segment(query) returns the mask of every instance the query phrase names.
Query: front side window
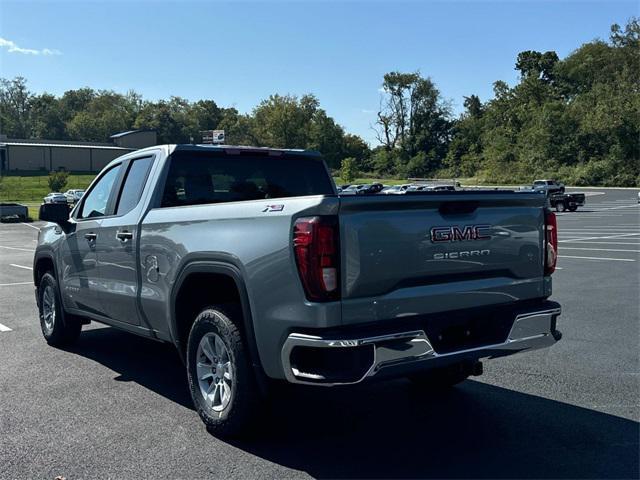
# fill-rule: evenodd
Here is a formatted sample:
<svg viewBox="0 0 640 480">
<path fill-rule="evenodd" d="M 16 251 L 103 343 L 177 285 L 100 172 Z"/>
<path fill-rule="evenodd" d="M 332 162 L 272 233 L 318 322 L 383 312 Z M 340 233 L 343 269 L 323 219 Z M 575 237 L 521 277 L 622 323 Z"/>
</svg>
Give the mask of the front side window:
<svg viewBox="0 0 640 480">
<path fill-rule="evenodd" d="M 334 193 L 330 178 L 321 160 L 303 156 L 262 156 L 253 154 L 227 155 L 213 152 L 181 151 L 173 153 L 162 199 L 162 207 L 218 203 L 314 195 L 329 195 Z"/>
<path fill-rule="evenodd" d="M 121 168 L 121 164 L 112 168 L 102 176 L 86 196 L 79 217 L 82 218 L 91 218 L 100 217 L 105 215 L 110 195 Z"/>
<path fill-rule="evenodd" d="M 150 166 L 153 160 L 153 156 L 134 160 L 130 164 L 128 171 L 120 196 L 116 210 L 116 215 L 122 215 L 132 210 L 137 205 L 142 193 Z"/>
</svg>

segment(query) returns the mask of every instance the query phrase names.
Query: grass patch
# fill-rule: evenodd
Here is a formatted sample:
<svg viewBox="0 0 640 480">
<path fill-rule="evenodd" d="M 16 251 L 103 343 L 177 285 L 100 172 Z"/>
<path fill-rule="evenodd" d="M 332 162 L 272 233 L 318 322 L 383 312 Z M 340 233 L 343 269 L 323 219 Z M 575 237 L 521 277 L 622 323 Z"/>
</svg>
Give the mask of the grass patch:
<svg viewBox="0 0 640 480">
<path fill-rule="evenodd" d="M 8 176 L 0 177 L 0 201 L 7 202 L 32 203 L 36 201 L 38 205 L 42 202 L 43 197 L 50 193 L 50 189 L 48 185 L 48 175 L 39 175 L 35 176 Z M 85 189 L 95 177 L 95 174 L 70 174 L 64 191 L 71 189 Z"/>
</svg>

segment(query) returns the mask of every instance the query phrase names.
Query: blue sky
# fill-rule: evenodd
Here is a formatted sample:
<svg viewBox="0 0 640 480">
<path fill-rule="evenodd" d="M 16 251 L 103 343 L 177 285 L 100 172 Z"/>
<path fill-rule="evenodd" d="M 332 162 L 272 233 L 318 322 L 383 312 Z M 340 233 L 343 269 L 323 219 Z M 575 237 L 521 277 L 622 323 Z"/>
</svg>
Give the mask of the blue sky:
<svg viewBox="0 0 640 480">
<path fill-rule="evenodd" d="M 223 106 L 233 106 L 246 113 L 270 93 L 316 94 L 323 108 L 349 131 L 375 141 L 370 125 L 374 123 L 383 73 L 394 70 L 419 71 L 433 79 L 446 99 L 451 100 L 455 113 L 460 111 L 464 95 L 478 94 L 483 101 L 491 97 L 494 80 L 517 81 L 517 73 L 513 68 L 517 53 L 523 50 L 554 50 L 563 58 L 582 43 L 597 38 L 607 39 L 610 23 L 624 24 L 630 16 L 639 15 L 637 1 L 496 1 L 416 1 L 403 3 L 394 1 L 256 2 L 168 2 L 146 1 L 0 2 L 0 76 L 10 78 L 19 75 L 26 77 L 32 90 L 62 94 L 65 90 L 86 86 L 123 92 L 132 88 L 150 100 L 176 95 L 191 99 L 211 98 Z"/>
</svg>

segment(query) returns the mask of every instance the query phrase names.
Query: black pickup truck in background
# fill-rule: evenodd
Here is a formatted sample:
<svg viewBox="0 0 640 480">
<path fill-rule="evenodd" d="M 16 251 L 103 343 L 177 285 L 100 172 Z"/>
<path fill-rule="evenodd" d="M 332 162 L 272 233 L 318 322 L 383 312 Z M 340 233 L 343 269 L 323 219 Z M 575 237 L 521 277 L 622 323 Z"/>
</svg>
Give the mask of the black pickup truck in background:
<svg viewBox="0 0 640 480">
<path fill-rule="evenodd" d="M 518 191 L 525 192 L 539 193 L 547 196 L 550 208 L 554 208 L 559 212 L 564 212 L 568 210 L 572 212 L 576 211 L 581 206 L 585 206 L 585 193 L 565 193 L 565 189 L 564 185 L 553 181 L 553 186 L 549 180 L 548 185 L 545 183 L 544 188 L 536 184 L 520 187 Z M 548 181 L 535 181 L 538 183 L 547 182 Z"/>
<path fill-rule="evenodd" d="M 555 208 L 556 211 L 563 212 L 567 210 L 573 212 L 577 210 L 579 206 L 585 206 L 585 193 L 555 193 L 550 195 L 549 196 L 549 201 L 551 208 Z"/>
</svg>

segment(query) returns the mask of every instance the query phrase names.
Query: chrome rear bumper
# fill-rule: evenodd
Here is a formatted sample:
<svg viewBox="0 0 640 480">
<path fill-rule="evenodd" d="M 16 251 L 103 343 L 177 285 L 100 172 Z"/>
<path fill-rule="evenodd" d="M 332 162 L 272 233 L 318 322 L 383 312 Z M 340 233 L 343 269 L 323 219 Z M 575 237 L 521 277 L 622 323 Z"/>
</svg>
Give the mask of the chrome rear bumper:
<svg viewBox="0 0 640 480">
<path fill-rule="evenodd" d="M 424 368 L 429 368 L 430 361 L 447 359 L 453 361 L 468 358 L 478 359 L 503 356 L 551 346 L 562 337 L 555 327 L 556 318 L 562 313 L 560 307 L 544 310 L 524 313 L 517 315 L 506 340 L 502 343 L 444 353 L 435 352 L 429 339 L 423 330 L 416 330 L 363 338 L 326 338 L 319 336 L 297 333 L 291 333 L 287 338 L 280 353 L 286 379 L 292 383 L 298 383 L 328 386 L 358 383 L 377 374 L 384 369 L 424 362 Z M 303 371 L 292 364 L 292 353 L 297 347 L 315 349 L 358 349 L 369 356 L 362 375 L 349 379 L 328 378 L 319 373 L 311 371 Z"/>
</svg>

